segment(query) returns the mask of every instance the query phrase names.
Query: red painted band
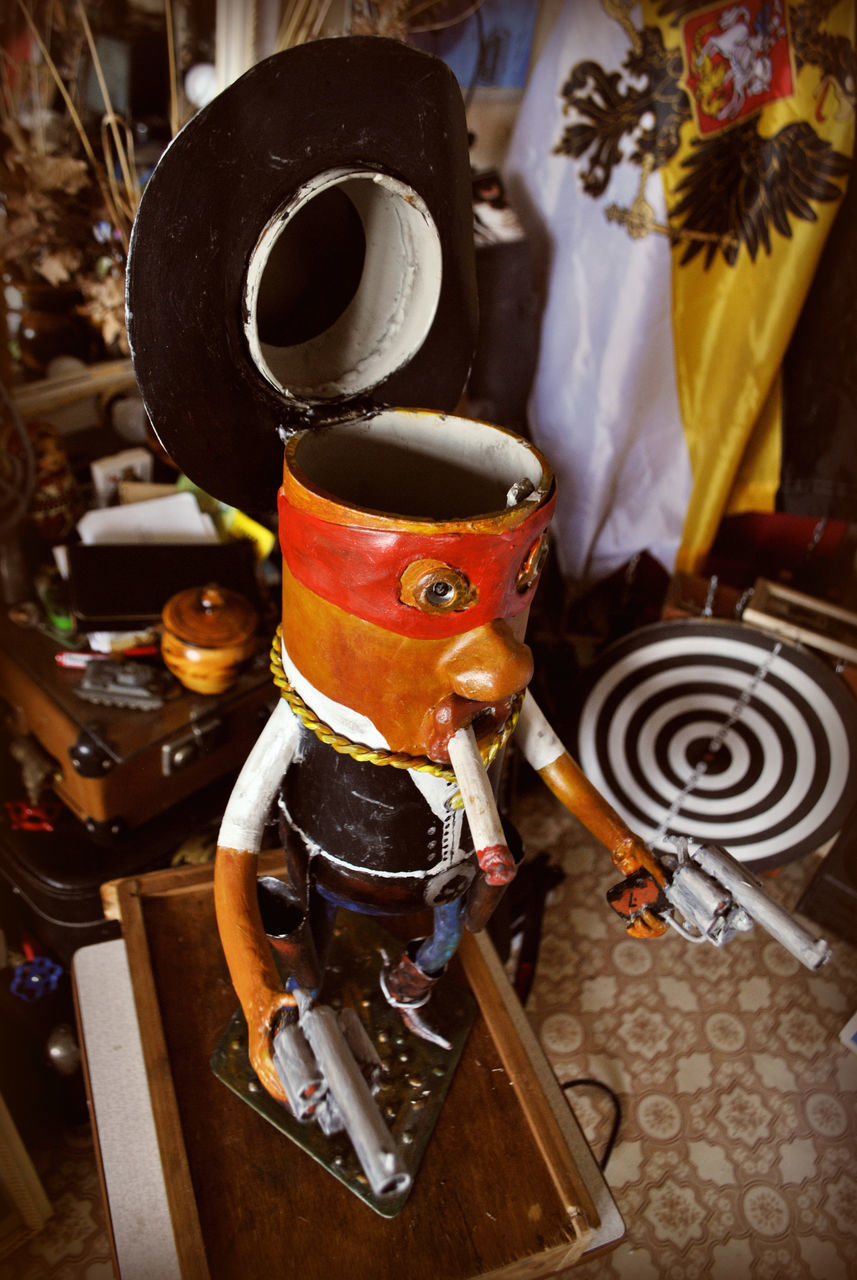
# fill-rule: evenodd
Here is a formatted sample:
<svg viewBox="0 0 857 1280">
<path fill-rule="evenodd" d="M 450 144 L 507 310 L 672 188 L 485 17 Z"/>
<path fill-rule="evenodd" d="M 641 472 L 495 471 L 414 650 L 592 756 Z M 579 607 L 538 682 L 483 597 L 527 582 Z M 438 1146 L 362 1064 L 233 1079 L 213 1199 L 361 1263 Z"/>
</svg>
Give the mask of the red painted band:
<svg viewBox="0 0 857 1280">
<path fill-rule="evenodd" d="M 294 577 L 308 589 L 351 614 L 409 638 L 432 639 L 456 635 L 497 619 L 514 617 L 529 605 L 534 587 L 519 592 L 516 581 L 531 548 L 551 520 L 554 504 L 553 496 L 514 526 L 504 528 L 500 515 L 484 529 L 425 533 L 393 528 L 385 530 L 331 522 L 292 506 L 282 488 L 278 496 L 280 541 L 284 560 Z M 465 573 L 477 596 L 466 608 L 446 613 L 427 613 L 399 599 L 401 576 L 409 564 L 422 559 L 437 560 Z"/>
<path fill-rule="evenodd" d="M 508 847 L 502 844 L 495 844 L 476 851 L 476 857 L 485 878 L 486 884 L 490 886 L 499 886 L 508 884 L 514 879 L 516 872 L 516 867 Z"/>
</svg>

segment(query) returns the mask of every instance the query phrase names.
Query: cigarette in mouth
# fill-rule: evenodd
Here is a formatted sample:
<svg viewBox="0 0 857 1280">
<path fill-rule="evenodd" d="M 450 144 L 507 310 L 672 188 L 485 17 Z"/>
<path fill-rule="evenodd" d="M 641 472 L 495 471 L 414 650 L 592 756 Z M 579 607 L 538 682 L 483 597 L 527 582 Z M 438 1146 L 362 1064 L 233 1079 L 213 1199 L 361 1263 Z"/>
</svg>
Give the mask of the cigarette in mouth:
<svg viewBox="0 0 857 1280">
<path fill-rule="evenodd" d="M 472 727 L 468 725 L 458 730 L 448 743 L 449 757 L 457 779 L 475 848 L 477 860 L 488 885 L 506 885 L 514 878 L 516 870 L 515 863 L 507 845 L 493 792 Z"/>
</svg>

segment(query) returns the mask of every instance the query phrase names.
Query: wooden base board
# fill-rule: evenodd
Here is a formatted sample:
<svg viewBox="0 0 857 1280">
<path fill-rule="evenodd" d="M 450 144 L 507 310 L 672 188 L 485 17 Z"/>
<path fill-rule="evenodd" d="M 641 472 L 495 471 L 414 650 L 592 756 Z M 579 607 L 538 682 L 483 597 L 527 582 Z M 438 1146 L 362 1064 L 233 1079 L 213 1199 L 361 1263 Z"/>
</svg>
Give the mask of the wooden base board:
<svg viewBox="0 0 857 1280">
<path fill-rule="evenodd" d="M 180 1270 L 184 1280 L 261 1280 L 277 1273 L 318 1280 L 347 1271 L 351 1280 L 492 1280 L 557 1276 L 582 1257 L 617 1244 L 625 1230 L 603 1177 L 531 1032 L 489 940 L 468 934 L 460 952 L 462 972 L 481 1007 L 407 1203 L 395 1219 L 380 1218 L 299 1148 L 287 1140 L 213 1076 L 207 1061 L 236 1005 L 215 929 L 211 868 L 182 868 L 118 882 L 116 889 Z"/>
</svg>

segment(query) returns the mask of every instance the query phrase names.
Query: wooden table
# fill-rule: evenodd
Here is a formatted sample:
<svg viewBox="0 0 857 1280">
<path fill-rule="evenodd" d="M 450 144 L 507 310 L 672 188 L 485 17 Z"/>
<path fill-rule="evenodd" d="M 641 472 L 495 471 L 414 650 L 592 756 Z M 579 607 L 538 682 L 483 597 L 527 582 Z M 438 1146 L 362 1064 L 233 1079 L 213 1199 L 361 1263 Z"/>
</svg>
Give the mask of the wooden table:
<svg viewBox="0 0 857 1280">
<path fill-rule="evenodd" d="M 182 868 L 118 882 L 112 890 L 121 918 L 166 1197 L 174 1235 L 178 1273 L 186 1280 L 260 1280 L 275 1276 L 322 1280 L 345 1274 L 352 1280 L 471 1280 L 475 1277 L 544 1277 L 562 1274 L 581 1256 L 617 1244 L 625 1229 L 603 1177 L 531 1032 L 489 940 L 468 934 L 460 952 L 463 972 L 479 1004 L 479 1011 L 409 1198 L 395 1219 L 381 1217 L 214 1078 L 208 1061 L 237 1005 L 215 930 L 211 868 Z M 97 1059 L 112 1051 L 96 1027 L 101 997 L 97 983 L 79 981 L 89 957 L 79 952 L 75 966 L 81 1033 L 91 1084 Z M 95 1128 L 103 1150 L 107 1131 L 133 1122 L 108 1106 L 91 1086 Z M 134 1270 L 116 1250 L 122 1280 Z M 104 1169 L 109 1204 L 111 1174 Z"/>
</svg>

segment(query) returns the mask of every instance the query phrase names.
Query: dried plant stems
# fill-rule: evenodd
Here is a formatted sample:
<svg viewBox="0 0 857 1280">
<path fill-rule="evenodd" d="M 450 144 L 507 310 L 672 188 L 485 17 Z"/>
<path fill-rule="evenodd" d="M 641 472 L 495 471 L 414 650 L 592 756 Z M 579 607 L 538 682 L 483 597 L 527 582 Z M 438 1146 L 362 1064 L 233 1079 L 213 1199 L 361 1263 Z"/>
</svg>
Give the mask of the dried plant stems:
<svg viewBox="0 0 857 1280">
<path fill-rule="evenodd" d="M 437 8 L 437 0 L 423 0 L 420 3 L 416 3 L 407 8 L 404 16 L 410 30 L 425 32 L 444 29 L 464 22 L 476 12 L 484 4 L 484 0 L 474 0 L 466 10 L 452 17 L 434 22 L 428 22 L 424 25 L 419 27 L 414 26 L 414 19 L 421 13 Z"/>
<path fill-rule="evenodd" d="M 62 97 L 70 118 L 77 132 L 87 158 L 95 168 L 97 162 L 79 115 L 59 72 L 30 14 L 22 0 L 17 0 L 18 7 L 25 19 L 32 35 Z"/>
<path fill-rule="evenodd" d="M 136 210 L 136 189 L 122 188 L 116 178 L 112 166 L 106 162 L 111 153 L 111 143 L 115 138 L 120 125 L 126 136 L 123 143 L 126 156 L 133 156 L 133 137 L 125 121 L 111 112 L 103 117 L 101 123 L 101 141 L 102 151 L 105 157 L 105 179 L 109 186 L 116 210 L 122 214 L 129 226 L 133 220 Z"/>
<path fill-rule="evenodd" d="M 292 0 L 284 9 L 274 51 L 278 52 L 318 36 L 331 6 L 331 0 Z"/>
<path fill-rule="evenodd" d="M 179 129 L 178 106 L 178 93 L 176 67 L 174 21 L 172 0 L 164 0 L 164 5 L 168 58 L 170 93 L 169 115 L 171 136 L 175 136 Z"/>
<path fill-rule="evenodd" d="M 138 188 L 129 157 L 128 143 L 133 143 L 128 133 L 123 140 L 119 128 L 119 120 L 113 108 L 108 87 L 97 51 L 89 22 L 82 0 L 78 0 L 77 6 L 80 22 L 85 35 L 105 109 L 106 122 L 113 140 L 117 160 L 120 167 L 125 188 L 126 203 L 124 213 L 132 218 L 138 199 Z M 105 163 L 109 155 L 109 150 L 105 155 Z"/>
<path fill-rule="evenodd" d="M 92 148 L 80 117 L 72 99 L 36 25 L 22 0 L 17 0 L 18 6 L 38 47 L 64 103 L 70 119 L 78 135 L 84 152 L 103 197 L 109 217 L 121 236 L 124 248 L 127 253 L 128 241 L 128 228 L 122 211 L 118 208 L 104 167 L 99 162 Z"/>
</svg>

